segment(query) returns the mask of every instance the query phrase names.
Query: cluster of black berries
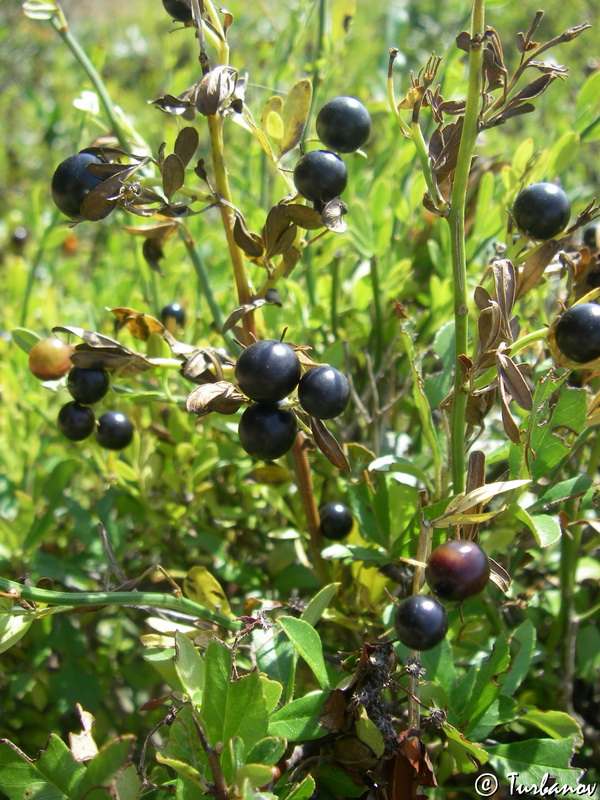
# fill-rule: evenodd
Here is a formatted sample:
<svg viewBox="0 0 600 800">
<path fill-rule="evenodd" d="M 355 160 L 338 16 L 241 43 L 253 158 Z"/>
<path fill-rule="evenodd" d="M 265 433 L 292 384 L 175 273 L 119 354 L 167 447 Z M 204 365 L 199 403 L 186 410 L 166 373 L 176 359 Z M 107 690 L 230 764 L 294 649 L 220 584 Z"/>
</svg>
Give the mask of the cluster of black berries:
<svg viewBox="0 0 600 800">
<path fill-rule="evenodd" d="M 283 402 L 296 389 L 300 406 L 309 415 L 321 420 L 334 418 L 343 412 L 349 400 L 350 388 L 346 376 L 334 367 L 323 365 L 312 367 L 303 373 L 297 354 L 292 347 L 282 342 L 273 340 L 262 340 L 249 345 L 238 358 L 235 368 L 235 379 L 240 392 L 253 401 L 243 413 L 238 430 L 241 444 L 245 451 L 255 458 L 269 460 L 276 459 L 288 452 L 294 443 L 298 427 L 296 412 Z"/>
<path fill-rule="evenodd" d="M 433 550 L 427 564 L 425 575 L 428 586 L 436 597 L 418 594 L 405 599 L 397 608 L 395 614 L 395 626 L 398 637 L 405 646 L 418 651 L 434 648 L 445 636 L 448 629 L 447 613 L 443 605 L 437 598 L 451 602 L 459 602 L 479 594 L 486 587 L 490 574 L 490 565 L 488 557 L 476 543 L 462 540 L 451 540 Z"/>
<path fill-rule="evenodd" d="M 100 401 L 106 394 L 110 385 L 109 373 L 104 369 L 72 367 L 67 377 L 67 387 L 73 399 L 61 408 L 57 420 L 58 428 L 65 437 L 73 441 L 82 441 L 94 433 L 97 441 L 102 447 L 113 450 L 121 450 L 131 443 L 134 432 L 134 426 L 130 419 L 122 412 L 111 410 L 104 413 L 96 420 L 95 413 L 90 406 Z"/>
<path fill-rule="evenodd" d="M 342 194 L 346 187 L 348 179 L 346 164 L 337 153 L 350 153 L 359 149 L 368 141 L 371 130 L 371 119 L 369 113 L 363 104 L 352 96 L 339 96 L 328 101 L 319 111 L 316 121 L 316 131 L 321 142 L 329 149 L 310 151 L 301 157 L 294 168 L 294 183 L 298 192 L 308 200 L 321 207 Z"/>
</svg>

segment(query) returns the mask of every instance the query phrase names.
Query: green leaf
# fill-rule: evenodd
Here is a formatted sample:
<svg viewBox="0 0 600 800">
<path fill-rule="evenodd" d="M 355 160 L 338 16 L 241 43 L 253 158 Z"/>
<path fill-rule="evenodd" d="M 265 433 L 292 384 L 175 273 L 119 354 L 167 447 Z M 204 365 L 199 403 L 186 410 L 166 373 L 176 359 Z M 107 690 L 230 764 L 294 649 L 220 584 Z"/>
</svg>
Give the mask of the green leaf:
<svg viewBox="0 0 600 800">
<path fill-rule="evenodd" d="M 464 730 L 465 736 L 474 739 L 484 738 L 497 724 L 499 716 L 499 707 L 498 696 L 501 688 L 495 679 L 509 667 L 509 649 L 506 637 L 502 634 L 495 642 L 491 655 L 479 664 L 472 666 L 467 676 L 451 694 L 453 713 L 459 721 L 458 727 Z"/>
<path fill-rule="evenodd" d="M 444 638 L 439 647 L 435 647 L 428 651 L 424 651 L 420 653 L 420 658 L 422 666 L 426 669 L 426 680 L 430 681 L 434 681 L 444 689 L 449 697 L 457 681 L 457 674 L 455 670 L 453 654 L 451 645 L 447 638 Z"/>
<path fill-rule="evenodd" d="M 560 539 L 562 533 L 558 519 L 554 517 L 544 514 L 540 514 L 530 515 L 527 510 L 516 504 L 511 504 L 507 509 L 507 513 L 512 513 L 514 517 L 527 526 L 533 535 L 537 543 L 541 547 L 546 547 Z"/>
<path fill-rule="evenodd" d="M 575 743 L 575 747 L 578 749 L 583 745 L 583 736 L 581 728 L 577 722 L 566 712 L 556 711 L 545 711 L 535 708 L 528 708 L 525 713 L 519 716 L 519 722 L 532 725 L 536 727 L 554 739 L 560 739 L 572 737 Z"/>
<path fill-rule="evenodd" d="M 289 616 L 283 616 L 278 619 L 278 622 L 286 633 L 296 649 L 312 670 L 322 689 L 329 689 L 330 683 L 324 661 L 321 639 L 315 629 L 307 621 Z"/>
<path fill-rule="evenodd" d="M 283 686 L 286 698 L 292 696 L 295 671 L 295 651 L 293 645 L 282 631 L 273 628 L 265 631 L 258 629 L 252 632 L 252 636 L 255 648 L 257 663 L 261 671 L 271 680 Z"/>
<path fill-rule="evenodd" d="M 157 762 L 171 768 L 180 776 L 191 782 L 200 788 L 204 793 L 209 794 L 209 789 L 200 772 L 193 767 L 189 763 L 165 756 L 158 752 L 156 755 Z"/>
<path fill-rule="evenodd" d="M 247 763 L 239 768 L 235 774 L 234 782 L 237 786 L 241 786 L 246 779 L 254 789 L 269 784 L 273 779 L 273 775 L 271 767 L 258 763 Z"/>
<path fill-rule="evenodd" d="M 73 794 L 74 800 L 106 800 L 106 790 L 95 788 L 111 786 L 116 775 L 123 767 L 133 746 L 135 735 L 127 734 L 115 738 L 105 744 L 94 758 L 89 761 L 85 771 L 78 781 Z"/>
<path fill-rule="evenodd" d="M 256 743 L 249 753 L 246 759 L 248 763 L 258 763 L 270 765 L 275 765 L 283 757 L 287 744 L 285 739 L 272 736 L 268 736 Z"/>
<path fill-rule="evenodd" d="M 329 584 L 322 588 L 310 601 L 301 615 L 301 619 L 313 626 L 317 624 L 326 609 L 339 588 L 340 582 Z"/>
<path fill-rule="evenodd" d="M 548 781 L 547 775 L 552 775 L 560 787 L 576 786 L 582 774 L 581 770 L 569 767 L 574 751 L 574 742 L 572 738 L 560 739 L 538 739 L 522 740 L 508 744 L 488 746 L 489 764 L 504 780 L 511 781 L 510 775 L 518 775 L 517 781 L 520 786 L 533 785 L 541 786 L 542 781 Z"/>
<path fill-rule="evenodd" d="M 323 705 L 330 693 L 325 691 L 315 691 L 293 701 L 280 708 L 271 715 L 268 730 L 270 735 L 284 738 L 290 741 L 300 741 L 316 739 L 327 734 L 327 730 L 317 724 L 317 718 L 321 714 Z"/>
<path fill-rule="evenodd" d="M 116 800 L 135 800 L 139 797 L 141 786 L 141 780 L 135 765 L 130 763 L 119 773 L 115 781 Z"/>
<path fill-rule="evenodd" d="M 267 710 L 270 715 L 276 708 L 283 691 L 283 687 L 282 684 L 275 680 L 271 680 L 264 675 L 260 675 L 260 676 L 267 705 Z"/>
<path fill-rule="evenodd" d="M 314 794 L 315 788 L 315 782 L 311 775 L 309 774 L 286 795 L 285 800 L 307 800 Z"/>
<path fill-rule="evenodd" d="M 547 511 L 548 507 L 554 505 L 564 502 L 586 492 L 593 483 L 591 478 L 585 474 L 581 474 L 573 478 L 557 482 L 551 485 L 532 506 L 528 508 L 528 512 Z"/>
<path fill-rule="evenodd" d="M 531 465 L 531 476 L 536 481 L 548 474 L 570 450 L 569 435 L 578 434 L 582 431 L 585 424 L 587 410 L 587 394 L 585 390 L 563 385 L 560 394 L 559 399 L 548 421 L 546 414 L 539 419 L 540 414 L 532 415 L 538 420 L 534 426 L 530 420 L 530 445 L 534 455 Z M 534 408 L 536 408 L 536 401 L 534 396 Z"/>
<path fill-rule="evenodd" d="M 436 373 L 424 376 L 423 389 L 430 407 L 434 409 L 439 407 L 444 399 L 449 395 L 453 381 L 455 328 L 454 320 L 441 325 L 435 336 L 433 344 L 433 349 L 442 362 L 442 369 Z M 486 214 L 490 210 L 486 209 Z"/>
<path fill-rule="evenodd" d="M 0 653 L 4 652 L 14 645 L 24 636 L 31 625 L 35 617 L 33 613 L 26 611 L 11 600 L 7 598 L 0 598 Z"/>
<path fill-rule="evenodd" d="M 477 761 L 480 766 L 488 761 L 488 754 L 484 748 L 466 739 L 466 737 L 455 728 L 447 723 L 445 723 L 443 728 L 448 740 L 448 745 L 450 752 L 455 760 L 457 768 L 460 773 L 471 773 L 478 770 Z"/>
<path fill-rule="evenodd" d="M 208 646 L 204 660 L 205 676 L 204 695 L 201 712 L 203 728 L 212 746 L 220 742 L 224 744 L 223 767 L 226 780 L 231 781 L 233 777 L 233 765 L 228 762 L 228 743 L 235 737 L 239 735 L 248 751 L 259 741 L 267 735 L 268 721 L 267 706 L 260 677 L 254 672 L 231 683 L 232 661 L 231 650 L 220 642 L 212 641 Z"/>
<path fill-rule="evenodd" d="M 501 685 L 501 694 L 510 696 L 512 697 L 527 675 L 529 670 L 534 652 L 536 640 L 536 633 L 534 625 L 530 620 L 526 620 L 512 633 L 510 641 L 511 645 L 516 646 L 516 652 L 511 661 L 511 665 L 507 674 L 498 678 Z"/>
<path fill-rule="evenodd" d="M 174 664 L 175 648 L 151 647 L 146 647 L 142 653 L 144 660 L 154 668 L 169 687 L 176 691 L 185 691 L 181 685 L 177 671 Z"/>
<path fill-rule="evenodd" d="M 208 569 L 203 566 L 194 566 L 188 571 L 183 583 L 183 589 L 186 596 L 201 605 L 224 616 L 232 618 L 233 614 L 226 596 L 220 584 Z"/>
<path fill-rule="evenodd" d="M 195 647 L 188 637 L 178 631 L 175 635 L 176 652 L 175 659 L 175 668 L 184 691 L 189 697 L 192 703 L 197 706 L 201 703 L 203 685 L 204 681 L 204 663 Z"/>
<path fill-rule="evenodd" d="M 5 739 L 0 739 L 0 788 L 10 800 L 26 800 L 33 797 L 39 797 L 45 800 L 59 800 L 72 796 L 72 792 L 81 775 L 85 773 L 85 765 L 75 761 L 67 745 L 58 736 L 51 734 L 48 740 L 46 748 L 35 761 L 31 759 L 11 742 Z"/>
<path fill-rule="evenodd" d="M 34 345 L 39 341 L 41 341 L 41 337 L 36 332 L 23 328 L 16 328 L 11 331 L 11 339 L 18 347 L 28 354 Z"/>
</svg>

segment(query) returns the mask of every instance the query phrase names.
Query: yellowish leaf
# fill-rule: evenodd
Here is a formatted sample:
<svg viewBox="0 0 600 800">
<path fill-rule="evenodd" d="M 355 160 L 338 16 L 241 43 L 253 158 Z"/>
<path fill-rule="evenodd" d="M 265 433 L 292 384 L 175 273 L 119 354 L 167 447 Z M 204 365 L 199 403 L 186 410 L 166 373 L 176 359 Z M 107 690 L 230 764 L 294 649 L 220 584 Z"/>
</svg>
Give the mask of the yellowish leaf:
<svg viewBox="0 0 600 800">
<path fill-rule="evenodd" d="M 188 572 L 183 582 L 183 589 L 186 596 L 190 599 L 210 610 L 214 611 L 224 616 L 232 618 L 233 616 L 229 603 L 220 584 L 207 568 L 202 566 L 194 566 Z"/>
<path fill-rule="evenodd" d="M 308 117 L 312 96 L 312 83 L 307 77 L 296 82 L 287 96 L 282 111 L 282 115 L 284 130 L 283 138 L 279 152 L 279 157 L 295 148 L 301 141 Z"/>
</svg>

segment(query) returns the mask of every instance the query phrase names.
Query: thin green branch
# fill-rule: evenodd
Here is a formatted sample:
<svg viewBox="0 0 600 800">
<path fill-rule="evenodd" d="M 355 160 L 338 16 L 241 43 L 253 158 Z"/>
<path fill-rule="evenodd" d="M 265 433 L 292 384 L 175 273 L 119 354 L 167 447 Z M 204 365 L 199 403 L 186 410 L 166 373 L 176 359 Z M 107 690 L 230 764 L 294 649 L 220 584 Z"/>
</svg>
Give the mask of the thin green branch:
<svg viewBox="0 0 600 800">
<path fill-rule="evenodd" d="M 465 210 L 471 163 L 478 131 L 482 84 L 483 39 L 485 20 L 485 0 L 475 0 L 472 13 L 471 32 L 471 46 L 469 58 L 469 79 L 466 106 L 456 169 L 451 196 L 451 205 L 448 221 L 450 228 L 451 251 L 453 275 L 455 333 L 455 366 L 454 389 L 451 418 L 451 464 L 454 493 L 459 493 L 465 490 L 466 470 L 466 449 L 465 444 L 467 395 L 463 390 L 460 357 L 468 352 L 468 317 L 467 272 L 465 246 Z"/>
<path fill-rule="evenodd" d="M 165 593 L 137 591 L 120 591 L 62 592 L 31 587 L 0 577 L 0 591 L 17 599 L 54 606 L 64 606 L 70 608 L 103 606 L 112 605 L 170 609 L 188 614 L 198 619 L 203 618 L 212 620 L 228 630 L 237 631 L 240 624 L 182 596 L 178 597 Z M 23 614 L 28 614 L 27 610 L 23 608 Z"/>
</svg>

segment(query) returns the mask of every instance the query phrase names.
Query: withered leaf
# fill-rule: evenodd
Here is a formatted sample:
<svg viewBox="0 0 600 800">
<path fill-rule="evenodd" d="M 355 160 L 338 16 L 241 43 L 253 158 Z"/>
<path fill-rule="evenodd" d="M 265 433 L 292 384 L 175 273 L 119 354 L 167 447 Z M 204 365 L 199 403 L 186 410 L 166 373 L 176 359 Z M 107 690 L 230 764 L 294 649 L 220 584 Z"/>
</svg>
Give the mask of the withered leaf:
<svg viewBox="0 0 600 800">
<path fill-rule="evenodd" d="M 195 103 L 192 98 L 189 90 L 178 97 L 168 94 L 150 102 L 163 112 L 175 115 L 184 115 L 187 119 L 187 114 L 195 109 Z"/>
<path fill-rule="evenodd" d="M 278 155 L 278 159 L 296 147 L 301 141 L 310 109 L 312 97 L 312 82 L 307 78 L 302 78 L 293 85 L 285 99 L 281 115 L 283 123 L 283 135 Z"/>
<path fill-rule="evenodd" d="M 261 237 L 249 230 L 242 214 L 236 211 L 233 233 L 236 244 L 251 258 L 261 258 L 263 254 L 263 243 Z"/>
<path fill-rule="evenodd" d="M 237 72 L 234 68 L 226 66 L 217 66 L 205 75 L 197 88 L 196 101 L 196 110 L 205 116 L 212 116 L 225 107 L 233 96 L 236 88 Z"/>
<path fill-rule="evenodd" d="M 510 589 L 511 581 L 510 574 L 497 562 L 493 559 L 489 557 L 490 567 L 490 580 L 502 591 L 506 593 Z"/>
<path fill-rule="evenodd" d="M 514 444 L 520 444 L 521 438 L 519 427 L 509 409 L 510 395 L 500 372 L 498 378 L 498 391 L 501 408 L 502 421 L 505 433 Z"/>
<path fill-rule="evenodd" d="M 455 40 L 457 48 L 461 50 L 468 53 L 471 51 L 471 37 L 469 31 L 463 31 L 459 33 Z"/>
<path fill-rule="evenodd" d="M 524 103 L 520 105 L 511 105 L 507 107 L 501 112 L 495 115 L 483 124 L 483 128 L 490 128 L 504 124 L 508 119 L 529 113 L 535 111 L 535 106 L 531 103 Z"/>
<path fill-rule="evenodd" d="M 439 104 L 439 110 L 444 113 L 448 114 L 453 115 L 464 113 L 466 106 L 466 100 L 447 100 L 449 101 L 444 101 Z"/>
<path fill-rule="evenodd" d="M 508 105 L 508 108 L 519 104 L 524 100 L 529 100 L 538 96 L 556 79 L 557 75 L 547 74 L 542 74 L 533 81 L 528 84 L 513 97 Z"/>
<path fill-rule="evenodd" d="M 164 325 L 156 319 L 143 313 L 127 307 L 118 307 L 110 309 L 119 322 L 119 327 L 126 327 L 133 337 L 144 341 L 148 340 L 152 334 L 157 333 L 162 336 L 165 331 Z"/>
<path fill-rule="evenodd" d="M 538 46 L 537 42 L 533 41 L 533 36 L 539 25 L 545 11 L 542 10 L 537 11 L 529 28 L 525 34 L 519 32 L 517 39 L 517 47 L 521 53 L 534 49 Z"/>
<path fill-rule="evenodd" d="M 286 214 L 293 223 L 306 230 L 315 230 L 324 226 L 321 216 L 314 208 L 301 204 L 291 203 L 284 206 Z"/>
<path fill-rule="evenodd" d="M 119 371 L 122 375 L 127 376 L 149 369 L 154 365 L 142 355 L 127 350 L 127 348 L 117 348 L 93 346 L 83 344 L 77 346 L 76 351 L 71 358 L 74 365 L 86 369 L 106 369 L 110 371 Z"/>
<path fill-rule="evenodd" d="M 341 447 L 335 438 L 326 427 L 324 423 L 311 415 L 310 420 L 310 425 L 316 444 L 319 449 L 334 466 L 341 470 L 350 471 L 350 466 L 344 453 Z"/>
<path fill-rule="evenodd" d="M 189 395 L 186 402 L 186 410 L 199 416 L 203 416 L 213 411 L 224 414 L 234 414 L 247 400 L 230 381 L 221 380 L 215 383 L 206 383 L 193 390 Z"/>
<path fill-rule="evenodd" d="M 164 222 L 153 225 L 139 227 L 137 226 L 123 226 L 121 229 L 135 236 L 141 236 L 150 239 L 156 239 L 163 240 L 172 236 L 177 231 L 178 227 L 174 222 Z"/>
<path fill-rule="evenodd" d="M 244 316 L 269 302 L 266 298 L 260 297 L 254 297 L 251 301 L 236 308 L 229 316 L 225 322 L 223 328 L 223 332 L 226 332 L 234 327 Z"/>
<path fill-rule="evenodd" d="M 265 258 L 269 259 L 276 255 L 284 253 L 293 245 L 295 241 L 297 228 L 288 216 L 284 205 L 278 204 L 270 209 L 264 226 L 262 232 L 262 239 L 264 243 L 265 253 Z"/>
<path fill-rule="evenodd" d="M 284 277 L 287 277 L 291 273 L 298 262 L 301 258 L 301 252 L 296 246 L 292 246 L 283 254 L 282 259 L 286 267 Z"/>
<path fill-rule="evenodd" d="M 163 190 L 169 202 L 175 193 L 183 186 L 185 178 L 185 168 L 179 156 L 174 153 L 167 156 L 163 164 L 162 173 L 162 180 Z"/>
<path fill-rule="evenodd" d="M 79 338 L 91 347 L 96 347 L 100 348 L 107 347 L 112 347 L 123 353 L 131 355 L 136 354 L 116 340 L 99 333 L 74 326 L 56 326 L 52 328 L 52 332 L 62 332 L 74 335 Z"/>
<path fill-rule="evenodd" d="M 509 259 L 497 259 L 492 264 L 491 268 L 493 276 L 496 293 L 496 298 L 504 319 L 508 321 L 516 299 L 516 288 L 517 284 L 515 267 Z"/>
<path fill-rule="evenodd" d="M 531 411 L 533 406 L 531 390 L 518 366 L 515 363 L 508 355 L 499 352 L 497 355 L 497 366 L 499 378 L 503 385 L 518 405 L 525 410 Z"/>
<path fill-rule="evenodd" d="M 562 65 L 549 61 L 545 62 L 541 61 L 532 60 L 528 62 L 528 66 L 538 69 L 540 72 L 553 74 L 557 76 L 568 74 L 568 68 Z"/>
<path fill-rule="evenodd" d="M 433 171 L 439 176 L 444 176 L 454 171 L 456 165 L 462 132 L 463 118 L 459 117 L 455 122 L 450 123 L 439 131 L 442 139 L 443 145 L 433 164 Z"/>
<path fill-rule="evenodd" d="M 150 238 L 146 238 L 142 247 L 142 251 L 144 258 L 152 270 L 156 271 L 159 275 L 164 276 L 162 269 L 160 266 L 159 261 L 164 258 L 164 253 L 161 244 L 161 240 Z"/>
<path fill-rule="evenodd" d="M 181 370 L 181 374 L 187 379 L 198 384 L 209 383 L 215 383 L 223 379 L 222 359 L 224 358 L 223 354 L 213 348 L 204 348 L 200 349 L 196 349 L 187 359 Z"/>
<path fill-rule="evenodd" d="M 344 233 L 347 229 L 347 224 L 343 218 L 348 209 L 345 203 L 338 197 L 331 199 L 324 207 L 321 214 L 321 218 L 323 223 L 327 229 L 335 233 Z"/>
<path fill-rule="evenodd" d="M 190 126 L 185 126 L 179 133 L 175 142 L 174 148 L 174 152 L 179 158 L 184 167 L 188 166 L 196 151 L 199 141 L 199 135 L 196 129 Z"/>
<path fill-rule="evenodd" d="M 317 719 L 317 724 L 321 727 L 331 732 L 336 731 L 347 731 L 352 720 L 353 714 L 348 712 L 348 700 L 341 689 L 333 689 L 323 706 L 323 710 Z"/>
<path fill-rule="evenodd" d="M 402 731 L 398 734 L 398 739 L 400 746 L 400 752 L 397 757 L 397 760 L 403 757 L 407 760 L 413 771 L 412 782 L 418 786 L 436 787 L 438 784 L 434 772 L 433 767 L 425 746 L 421 740 L 422 731 L 414 729 Z M 406 796 L 413 797 L 412 792 Z"/>
<path fill-rule="evenodd" d="M 516 300 L 520 299 L 524 296 L 532 289 L 539 284 L 544 274 L 546 268 L 552 261 L 557 252 L 561 249 L 561 243 L 556 240 L 549 240 L 539 247 L 535 249 L 531 255 L 527 258 L 517 278 L 516 291 Z"/>
</svg>

